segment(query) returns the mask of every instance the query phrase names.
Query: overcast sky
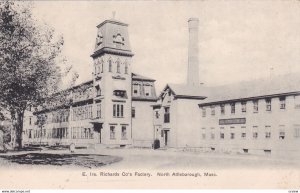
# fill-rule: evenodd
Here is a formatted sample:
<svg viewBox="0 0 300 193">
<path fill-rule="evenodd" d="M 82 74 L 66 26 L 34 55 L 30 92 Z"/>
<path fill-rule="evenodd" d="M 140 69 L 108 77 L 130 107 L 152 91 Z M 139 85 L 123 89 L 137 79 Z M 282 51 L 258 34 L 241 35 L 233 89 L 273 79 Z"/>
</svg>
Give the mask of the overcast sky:
<svg viewBox="0 0 300 193">
<path fill-rule="evenodd" d="M 134 1 L 125 1 L 119 2 L 111 1 L 35 1 L 33 13 L 38 20 L 45 22 L 55 28 L 57 34 L 63 34 L 65 41 L 64 54 L 80 76 L 77 83 L 92 79 L 92 60 L 91 55 L 94 47 L 96 35 L 96 25 L 107 19 L 112 18 L 112 12 L 116 10 L 116 19 L 129 24 L 129 35 L 132 50 L 134 54 L 132 66 L 133 72 L 156 79 L 156 85 L 159 92 L 167 83 L 186 83 L 188 35 L 188 18 L 193 17 L 199 18 L 199 39 L 200 79 L 207 85 L 218 85 L 270 76 L 270 67 L 274 67 L 273 74 L 283 74 L 291 72 L 300 72 L 300 1 L 245 1 L 227 0 L 225 1 L 144 1 L 140 2 Z"/>
</svg>

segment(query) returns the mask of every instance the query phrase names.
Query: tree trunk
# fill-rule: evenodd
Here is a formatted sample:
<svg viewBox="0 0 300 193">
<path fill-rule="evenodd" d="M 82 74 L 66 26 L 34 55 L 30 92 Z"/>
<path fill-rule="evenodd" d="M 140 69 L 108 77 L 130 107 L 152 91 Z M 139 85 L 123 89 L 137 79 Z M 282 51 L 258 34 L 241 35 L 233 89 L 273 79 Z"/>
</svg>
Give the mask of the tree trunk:
<svg viewBox="0 0 300 193">
<path fill-rule="evenodd" d="M 16 131 L 15 135 L 17 136 L 15 136 L 16 142 L 16 148 L 18 149 L 22 149 L 23 145 L 22 147 L 23 131 L 23 125 L 24 115 L 24 111 L 20 111 L 22 112 L 17 112 L 16 123 L 16 127 L 15 125 L 16 130 L 14 131 Z"/>
</svg>

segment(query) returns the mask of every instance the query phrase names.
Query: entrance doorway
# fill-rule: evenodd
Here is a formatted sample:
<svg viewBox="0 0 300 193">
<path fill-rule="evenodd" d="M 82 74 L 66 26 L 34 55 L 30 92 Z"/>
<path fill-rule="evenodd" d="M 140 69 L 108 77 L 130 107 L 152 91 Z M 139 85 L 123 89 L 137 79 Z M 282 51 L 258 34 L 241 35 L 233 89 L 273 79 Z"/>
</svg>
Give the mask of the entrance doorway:
<svg viewBox="0 0 300 193">
<path fill-rule="evenodd" d="M 97 141 L 97 143 L 101 144 L 101 135 L 102 123 L 94 123 L 94 129 L 95 133 L 97 136 L 96 135 Z"/>
<path fill-rule="evenodd" d="M 170 138 L 169 134 L 169 130 L 163 130 L 164 137 L 163 135 L 164 142 L 164 146 L 168 146 L 169 144 L 169 136 Z"/>
</svg>

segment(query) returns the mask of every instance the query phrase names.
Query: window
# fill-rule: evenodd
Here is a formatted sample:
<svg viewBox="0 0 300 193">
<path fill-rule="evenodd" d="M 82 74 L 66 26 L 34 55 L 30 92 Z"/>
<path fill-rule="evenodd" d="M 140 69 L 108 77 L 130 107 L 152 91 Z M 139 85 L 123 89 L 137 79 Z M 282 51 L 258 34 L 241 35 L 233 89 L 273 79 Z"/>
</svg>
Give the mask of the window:
<svg viewBox="0 0 300 193">
<path fill-rule="evenodd" d="M 253 113 L 258 113 L 258 100 L 254 100 L 253 103 Z"/>
<path fill-rule="evenodd" d="M 241 102 L 242 109 L 241 109 L 244 114 L 246 111 L 246 106 L 247 102 L 246 101 L 242 101 L 244 102 Z"/>
<path fill-rule="evenodd" d="M 108 62 L 109 64 L 109 72 L 112 72 L 112 62 L 110 58 Z"/>
<path fill-rule="evenodd" d="M 127 98 L 127 94 L 125 90 L 114 90 L 113 93 L 113 95 L 121 98 Z"/>
<path fill-rule="evenodd" d="M 120 112 L 121 110 L 120 115 L 122 118 L 123 116 L 123 105 L 120 105 Z"/>
<path fill-rule="evenodd" d="M 225 104 L 221 104 L 220 107 L 221 116 L 222 115 L 226 114 L 225 113 Z"/>
<path fill-rule="evenodd" d="M 93 118 L 93 109 L 92 105 L 89 105 L 88 108 L 88 115 L 89 117 L 87 118 L 91 118 L 89 119 Z"/>
<path fill-rule="evenodd" d="M 29 120 L 29 125 L 32 125 L 32 117 L 30 117 Z"/>
<path fill-rule="evenodd" d="M 241 132 L 241 137 L 242 139 L 246 139 L 246 133 L 244 131 L 242 134 Z"/>
<path fill-rule="evenodd" d="M 225 139 L 225 134 L 224 133 L 220 133 L 220 139 Z"/>
<path fill-rule="evenodd" d="M 97 74 L 101 73 L 100 72 L 100 66 L 98 64 L 97 69 Z"/>
<path fill-rule="evenodd" d="M 120 73 L 120 63 L 121 62 L 117 61 L 117 73 Z"/>
<path fill-rule="evenodd" d="M 285 97 L 281 97 L 279 98 L 280 104 L 280 109 L 285 109 L 286 107 L 286 98 Z"/>
<path fill-rule="evenodd" d="M 151 94 L 151 86 L 150 85 L 146 85 L 145 87 L 144 85 L 145 95 L 146 96 L 150 96 Z"/>
<path fill-rule="evenodd" d="M 110 126 L 110 139 L 115 139 L 115 126 Z"/>
<path fill-rule="evenodd" d="M 202 139 L 205 139 L 206 138 L 206 134 L 204 132 L 202 135 Z"/>
<path fill-rule="evenodd" d="M 266 139 L 270 139 L 271 137 L 271 126 L 265 126 L 265 137 Z"/>
<path fill-rule="evenodd" d="M 230 133 L 230 139 L 234 139 L 235 137 L 235 133 Z"/>
<path fill-rule="evenodd" d="M 232 103 L 230 104 L 231 108 L 231 114 L 235 114 L 235 103 Z"/>
<path fill-rule="evenodd" d="M 155 111 L 155 115 L 156 119 L 159 119 L 160 115 L 158 111 Z"/>
<path fill-rule="evenodd" d="M 128 65 L 129 64 L 125 63 L 125 74 L 128 74 Z"/>
<path fill-rule="evenodd" d="M 205 107 L 202 107 L 202 117 L 206 117 L 206 111 Z"/>
<path fill-rule="evenodd" d="M 215 114 L 215 106 L 211 106 L 211 115 L 214 116 Z"/>
<path fill-rule="evenodd" d="M 213 133 L 211 133 L 211 139 L 214 140 L 215 138 L 215 134 Z"/>
<path fill-rule="evenodd" d="M 123 117 L 123 104 L 113 104 L 113 117 Z"/>
<path fill-rule="evenodd" d="M 300 138 L 300 127 L 296 127 L 295 129 L 294 127 L 294 137 L 296 138 Z"/>
<path fill-rule="evenodd" d="M 300 107 L 300 95 L 296 95 L 298 96 L 293 96 L 295 97 L 294 100 L 294 104 L 296 109 L 299 109 Z"/>
<path fill-rule="evenodd" d="M 216 128 L 212 127 L 210 128 L 213 130 Z"/>
<path fill-rule="evenodd" d="M 102 60 L 101 67 L 101 73 L 103 73 L 103 69 L 104 67 L 103 62 Z"/>
<path fill-rule="evenodd" d="M 285 131 L 281 130 L 279 133 L 279 139 L 283 140 L 285 137 Z"/>
<path fill-rule="evenodd" d="M 270 139 L 271 137 L 271 132 L 265 132 L 265 137 L 266 139 Z"/>
<path fill-rule="evenodd" d="M 122 138 L 120 139 L 127 139 L 127 129 L 125 125 L 123 125 L 122 128 L 121 132 L 122 130 L 121 136 Z"/>
<path fill-rule="evenodd" d="M 131 110 L 132 116 L 132 118 L 135 118 L 136 110 L 135 112 L 135 107 L 132 107 L 132 112 Z"/>
<path fill-rule="evenodd" d="M 135 84 L 134 86 L 133 84 L 133 95 L 135 95 L 135 96 L 139 95 L 139 91 L 138 93 L 139 89 L 139 85 Z"/>
<path fill-rule="evenodd" d="M 97 104 L 97 113 L 96 111 L 97 118 L 100 118 L 101 116 L 101 104 Z"/>
<path fill-rule="evenodd" d="M 164 123 L 169 123 L 170 121 L 170 108 L 169 107 L 165 107 L 164 111 L 165 109 L 164 119 Z"/>
<path fill-rule="evenodd" d="M 257 139 L 258 137 L 258 132 L 253 132 L 253 139 Z"/>
<path fill-rule="evenodd" d="M 267 99 L 266 100 L 266 111 L 271 111 L 271 99 L 269 98 Z"/>
<path fill-rule="evenodd" d="M 284 135 L 286 134 L 285 131 L 285 125 L 279 125 L 279 139 L 281 140 L 285 139 L 286 136 Z"/>
<path fill-rule="evenodd" d="M 30 128 L 29 133 L 29 138 L 32 138 L 32 130 Z"/>
<path fill-rule="evenodd" d="M 101 90 L 99 85 L 97 85 L 96 87 L 95 85 L 96 91 L 96 96 L 100 96 L 101 94 Z"/>
</svg>

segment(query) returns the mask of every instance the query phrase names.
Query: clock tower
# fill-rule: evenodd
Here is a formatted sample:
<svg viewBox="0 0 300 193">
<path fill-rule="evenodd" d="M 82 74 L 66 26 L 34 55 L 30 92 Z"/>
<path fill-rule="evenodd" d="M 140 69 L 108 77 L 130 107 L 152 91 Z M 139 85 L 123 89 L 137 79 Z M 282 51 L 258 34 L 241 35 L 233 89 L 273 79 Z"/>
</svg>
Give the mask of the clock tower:
<svg viewBox="0 0 300 193">
<path fill-rule="evenodd" d="M 131 59 L 133 55 L 130 45 L 128 31 L 128 24 L 112 19 L 110 20 L 106 20 L 97 26 L 97 33 L 94 52 L 92 55 L 94 68 L 93 72 L 94 92 L 95 90 L 94 102 L 97 109 L 95 113 L 97 114 L 97 118 L 93 120 L 95 131 L 99 133 L 97 141 L 102 144 L 111 146 L 113 145 L 120 146 L 129 145 L 132 143 L 131 136 L 131 83 Z"/>
</svg>

